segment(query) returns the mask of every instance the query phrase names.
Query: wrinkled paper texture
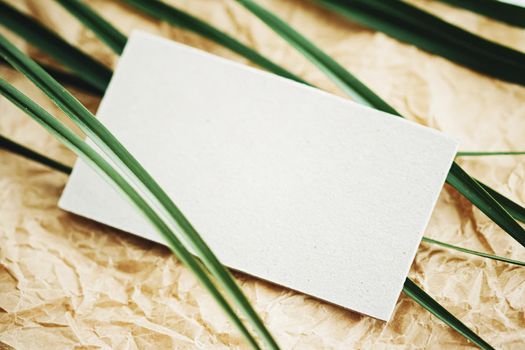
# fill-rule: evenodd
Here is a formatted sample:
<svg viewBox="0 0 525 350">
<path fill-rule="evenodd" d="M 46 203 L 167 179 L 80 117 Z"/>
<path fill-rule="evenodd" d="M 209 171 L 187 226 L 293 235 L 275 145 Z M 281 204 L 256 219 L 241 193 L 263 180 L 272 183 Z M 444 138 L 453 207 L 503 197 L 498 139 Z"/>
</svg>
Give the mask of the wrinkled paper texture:
<svg viewBox="0 0 525 350">
<path fill-rule="evenodd" d="M 247 349 L 242 338 L 191 274 L 164 247 L 65 212 L 57 208 L 57 201 L 66 181 L 66 176 L 0 149 L 0 349 L 140 349 L 144 348 L 205 349 Z M 408 117 L 422 124 L 442 130 L 460 139 L 460 149 L 467 151 L 525 150 L 525 88 L 479 74 L 381 34 L 350 23 L 308 2 L 298 1 L 258 0 L 325 50 Z M 284 349 L 407 349 L 440 349 L 475 348 L 460 336 L 404 295 L 400 296 L 393 319 L 385 323 L 237 273 L 239 282 L 257 310 Z M 422 243 L 409 276 L 450 311 L 495 347 L 501 349 L 522 349 L 525 345 L 525 268 L 471 256 Z M 213 24 L 263 53 L 305 79 L 331 92 L 342 95 L 319 71 L 251 14 L 231 0 L 171 0 L 170 2 Z M 425 235 L 443 241 L 525 261 L 525 250 L 448 185 L 443 190 Z M 109 66 L 115 66 L 117 57 L 88 30 L 52 0 L 9 0 L 19 9 L 37 18 L 69 41 Z M 102 0 L 85 1 L 126 34 L 136 27 L 245 63 L 244 59 L 196 35 L 146 17 L 117 2 Z M 522 156 L 461 158 L 458 162 L 473 175 L 520 203 L 525 203 L 525 169 Z M 71 166 L 75 158 L 72 153 L 5 99 L 0 98 L 0 133 Z M 525 32 L 468 12 L 436 2 L 419 0 L 415 3 L 452 22 L 488 38 L 525 52 Z M 62 120 L 67 120 L 50 101 L 20 74 L 0 65 L 0 74 Z M 0 30 L 33 57 L 52 63 L 49 59 L 4 29 Z M 94 112 L 99 98 L 73 90 L 76 96 Z"/>
</svg>

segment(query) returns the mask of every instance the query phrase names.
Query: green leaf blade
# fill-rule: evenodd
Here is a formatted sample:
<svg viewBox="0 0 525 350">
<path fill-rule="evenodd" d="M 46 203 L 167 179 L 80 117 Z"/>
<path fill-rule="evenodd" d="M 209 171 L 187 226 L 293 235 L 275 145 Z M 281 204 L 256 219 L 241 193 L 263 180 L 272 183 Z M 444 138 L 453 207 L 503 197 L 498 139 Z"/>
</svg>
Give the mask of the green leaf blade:
<svg viewBox="0 0 525 350">
<path fill-rule="evenodd" d="M 123 0 L 123 2 L 142 12 L 147 14 L 152 17 L 182 28 L 192 31 L 225 47 L 265 69 L 278 75 L 306 84 L 309 84 L 299 77 L 273 62 L 267 58 L 223 32 L 203 21 L 193 16 L 174 7 L 157 0 Z"/>
<path fill-rule="evenodd" d="M 481 257 L 503 262 L 515 265 L 521 266 L 525 266 L 525 262 L 516 260 L 492 254 L 482 252 L 466 248 L 461 247 L 444 242 L 433 239 L 426 237 L 422 237 L 422 241 L 430 244 L 437 245 L 450 249 L 452 249 L 464 253 Z"/>
<path fill-rule="evenodd" d="M 314 45 L 308 40 L 276 16 L 271 13 L 254 2 L 249 0 L 236 0 L 238 2 L 263 21 L 273 30 L 299 51 L 312 62 L 330 78 L 345 92 L 358 103 L 369 106 L 378 106 L 381 108 L 375 107 L 388 113 L 397 114 L 396 110 L 387 104 L 366 86 L 334 60 L 328 55 Z"/>
<path fill-rule="evenodd" d="M 100 16 L 89 7 L 79 0 L 55 0 L 73 15 L 79 19 L 85 26 L 89 28 L 107 45 L 117 54 L 121 54 L 127 41 L 126 36 L 120 32 L 107 21 Z"/>
<path fill-rule="evenodd" d="M 404 285 L 403 290 L 407 295 L 428 311 L 437 317 L 446 324 L 482 349 L 489 350 L 494 350 L 493 347 L 471 330 L 424 291 L 411 280 L 407 278 Z"/>
<path fill-rule="evenodd" d="M 49 74 L 56 80 L 65 85 L 75 88 L 92 95 L 99 96 L 101 95 L 100 90 L 94 87 L 78 76 L 50 66 L 39 62 L 39 65 Z M 0 58 L 0 64 L 9 68 L 12 68 L 6 61 Z"/>
<path fill-rule="evenodd" d="M 491 196 L 499 203 L 500 203 L 511 216 L 520 222 L 525 223 L 525 208 L 517 203 L 511 200 L 507 197 L 496 191 L 478 180 L 476 180 L 481 187 Z"/>
<path fill-rule="evenodd" d="M 525 155 L 525 151 L 459 151 L 461 152 L 457 152 L 456 156 L 459 157 L 470 157 L 489 156 L 505 156 L 509 155 L 512 156 L 516 156 Z"/>
<path fill-rule="evenodd" d="M 508 24 L 514 26 L 525 28 L 525 8 L 520 6 L 500 1 L 490 0 L 440 0 L 440 1 L 454 6 L 463 8 L 479 14 Z"/>
<path fill-rule="evenodd" d="M 95 89 L 101 94 L 103 94 L 111 78 L 112 74 L 111 70 L 73 46 L 69 44 L 54 33 L 31 18 L 23 14 L 11 6 L 0 0 L 0 24 L 18 35 L 74 72 L 83 80 Z"/>
<path fill-rule="evenodd" d="M 56 161 L 32 150 L 5 137 L 0 134 L 0 148 L 4 149 L 46 166 L 65 174 L 69 174 L 72 170 L 72 168 Z"/>
<path fill-rule="evenodd" d="M 486 215 L 523 246 L 525 247 L 525 231 L 499 203 L 475 180 L 468 175 L 457 163 L 453 163 L 452 167 L 447 177 L 447 182 L 455 188 Z"/>
<path fill-rule="evenodd" d="M 414 45 L 433 54 L 437 54 L 470 68 L 509 82 L 525 85 L 525 54 L 518 51 L 487 40 L 453 25 L 421 9 L 399 0 L 382 1 L 374 0 L 317 0 L 321 5 L 349 19 L 362 25 L 382 32 L 397 39 Z"/>
</svg>

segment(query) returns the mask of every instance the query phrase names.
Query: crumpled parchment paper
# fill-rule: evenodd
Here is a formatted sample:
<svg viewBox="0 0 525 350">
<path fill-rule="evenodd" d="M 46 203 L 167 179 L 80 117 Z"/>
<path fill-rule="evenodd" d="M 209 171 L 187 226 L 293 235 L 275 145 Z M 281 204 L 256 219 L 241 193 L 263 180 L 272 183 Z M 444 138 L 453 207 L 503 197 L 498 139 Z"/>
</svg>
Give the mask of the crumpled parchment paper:
<svg viewBox="0 0 525 350">
<path fill-rule="evenodd" d="M 56 207 L 67 176 L 0 150 L 0 349 L 140 349 L 144 348 L 203 349 L 244 349 L 247 345 L 188 271 L 164 247 L 67 213 Z M 525 89 L 484 76 L 376 32 L 354 25 L 305 1 L 259 0 L 325 50 L 408 117 L 420 123 L 445 131 L 461 140 L 461 150 L 525 150 Z M 239 283 L 284 349 L 441 349 L 474 348 L 469 343 L 406 296 L 401 295 L 393 319 L 385 323 L 243 275 L 237 274 Z M 431 295 L 496 348 L 525 349 L 525 269 L 440 248 L 422 243 L 409 275 Z M 171 2 L 233 35 L 309 81 L 329 91 L 341 94 L 322 74 L 256 18 L 231 0 L 172 0 Z M 525 261 L 525 250 L 450 187 L 445 186 L 425 235 L 452 243 Z M 110 66 L 114 66 L 117 58 L 88 30 L 51 0 L 9 0 L 12 4 L 54 29 L 69 41 Z M 242 62 L 246 60 L 195 35 L 148 18 L 115 1 L 92 0 L 86 2 L 125 33 L 140 28 Z M 525 202 L 524 180 L 525 176 L 524 157 L 482 157 L 459 159 L 460 163 L 475 176 L 521 203 Z M 65 163 L 72 164 L 75 156 L 9 102 L 0 98 L 0 133 L 12 138 Z M 416 4 L 479 34 L 521 50 L 525 50 L 525 32 L 437 2 L 418 0 Z M 1 66 L 0 74 L 62 119 L 67 120 L 51 102 L 20 74 Z M 76 95 L 93 111 L 97 109 L 98 98 L 75 91 Z M 46 57 L 2 29 L 23 49 L 42 60 Z"/>
</svg>

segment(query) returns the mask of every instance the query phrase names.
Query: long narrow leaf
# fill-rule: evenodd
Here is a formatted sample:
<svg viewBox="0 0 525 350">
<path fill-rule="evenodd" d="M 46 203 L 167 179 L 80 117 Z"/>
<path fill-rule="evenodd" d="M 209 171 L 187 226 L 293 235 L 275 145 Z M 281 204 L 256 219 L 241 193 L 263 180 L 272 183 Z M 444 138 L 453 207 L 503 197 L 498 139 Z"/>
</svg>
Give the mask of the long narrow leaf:
<svg viewBox="0 0 525 350">
<path fill-rule="evenodd" d="M 125 3 L 157 19 L 165 21 L 173 25 L 192 31 L 217 43 L 246 58 L 252 62 L 269 71 L 281 76 L 303 83 L 309 84 L 297 76 L 271 61 L 257 52 L 243 44 L 227 34 L 199 19 L 174 7 L 157 0 L 121 0 Z"/>
<path fill-rule="evenodd" d="M 39 65 L 55 79 L 61 83 L 61 84 L 73 87 L 87 93 L 100 96 L 101 95 L 100 91 L 82 79 L 77 76 L 50 66 L 39 62 Z M 10 68 L 12 68 L 6 61 L 0 58 L 0 65 L 7 66 Z"/>
<path fill-rule="evenodd" d="M 268 11 L 251 1 L 238 0 L 238 2 L 244 6 L 250 11 L 264 22 L 273 30 L 312 62 L 342 89 L 346 93 L 355 101 L 359 103 L 370 107 L 374 107 L 391 114 L 398 115 L 400 114 L 378 96 L 364 84 L 328 55 L 318 48 L 313 44 L 283 21 Z"/>
<path fill-rule="evenodd" d="M 432 239 L 427 237 L 423 237 L 422 241 L 427 243 L 441 246 L 447 248 L 459 251 L 464 253 L 478 256 L 508 263 L 520 266 L 525 266 L 525 262 L 511 259 L 504 257 L 492 254 L 477 251 L 461 247 L 444 242 Z"/>
<path fill-rule="evenodd" d="M 47 157 L 36 152 L 7 138 L 1 135 L 0 136 L 0 148 L 5 149 L 29 159 L 56 170 L 66 174 L 69 174 L 72 170 L 71 168 L 65 165 Z"/>
<path fill-rule="evenodd" d="M 345 8 L 352 13 L 354 6 L 359 9 L 372 14 L 373 21 L 381 19 L 395 28 L 393 33 L 398 32 L 411 38 L 416 38 L 418 44 L 427 45 L 434 49 L 443 49 L 444 54 L 450 52 L 452 48 L 468 51 L 471 59 L 478 55 L 478 61 L 491 60 L 495 63 L 505 63 L 501 68 L 507 68 L 508 65 L 523 69 L 525 65 L 523 61 L 524 53 L 483 38 L 445 21 L 422 9 L 400 0 L 390 0 L 386 1 L 376 0 L 317 0 L 325 3 L 336 4 L 340 8 Z M 402 28 L 408 29 L 404 33 Z M 419 38 L 418 33 L 423 34 Z M 511 72 L 510 68 L 506 71 Z"/>
<path fill-rule="evenodd" d="M 520 6 L 495 0 L 439 0 L 441 1 L 457 7 L 461 7 L 477 13 L 506 23 L 515 26 L 525 28 L 525 8 Z"/>
<path fill-rule="evenodd" d="M 446 45 L 456 44 L 463 49 L 467 49 L 471 51 L 476 55 L 482 55 L 488 59 L 493 59 L 497 61 L 503 62 L 505 67 L 512 66 L 523 70 L 525 67 L 523 60 L 525 56 L 522 52 L 486 39 L 443 20 L 424 10 L 400 0 L 392 0 L 389 2 L 377 2 L 386 12 L 403 21 L 411 24 L 415 26 L 420 30 L 425 30 L 443 40 L 449 40 Z"/>
<path fill-rule="evenodd" d="M 73 46 L 69 44 L 54 33 L 31 18 L 23 14 L 11 6 L 0 0 L 0 24 L 23 38 L 31 44 L 52 57 L 72 71 L 101 94 L 103 94 L 109 82 L 112 75 L 111 70 Z"/>
<path fill-rule="evenodd" d="M 4 37 L 0 35 L 0 53 L 6 60 L 30 79 L 37 86 L 52 99 L 55 104 L 91 139 L 95 142 L 139 189 L 153 199 L 155 207 L 162 211 L 163 215 L 170 220 L 169 224 L 176 229 L 182 236 L 184 241 L 191 246 L 207 268 L 218 281 L 265 342 L 269 348 L 278 349 L 277 344 L 227 269 L 222 265 L 191 224 L 169 197 L 140 164 L 109 131 L 106 127 L 102 124 L 72 95 L 59 84 L 38 65 L 18 49 Z"/>
<path fill-rule="evenodd" d="M 461 152 L 457 152 L 456 156 L 459 157 L 469 157 L 488 156 L 496 156 L 509 155 L 513 156 L 520 155 L 525 155 L 525 151 L 459 151 Z"/>
<path fill-rule="evenodd" d="M 155 0 L 123 0 L 128 4 L 141 11 L 153 17 L 188 30 L 195 32 L 231 50 L 248 59 L 252 62 L 274 73 L 293 80 L 303 83 L 308 84 L 303 80 L 230 36 L 203 21 L 184 12 L 174 7 Z M 121 53 L 125 45 L 127 38 L 113 26 L 89 7 L 78 0 L 56 0 L 89 28 L 117 54 Z M 26 17 L 27 22 L 32 20 Z"/>
<path fill-rule="evenodd" d="M 510 215 L 520 222 L 525 223 L 525 208 L 517 203 L 511 200 L 507 197 L 501 194 L 488 186 L 477 180 L 478 184 L 502 205 L 503 205 Z"/>
<path fill-rule="evenodd" d="M 320 4 L 349 19 L 360 24 L 385 33 L 400 40 L 407 42 L 432 53 L 437 54 L 470 68 L 509 82 L 525 85 L 525 54 L 518 51 L 487 40 L 444 21 L 437 17 L 416 7 L 402 1 L 396 0 L 383 1 L 379 0 L 317 0 Z"/>
<path fill-rule="evenodd" d="M 250 334 L 242 322 L 211 280 L 201 265 L 184 246 L 155 211 L 140 195 L 107 161 L 63 124 L 48 113 L 43 109 L 4 80 L 0 78 L 0 93 L 11 101 L 84 160 L 106 180 L 111 183 L 125 195 L 136 208 L 157 230 L 164 238 L 173 252 L 195 275 L 234 323 L 254 348 L 259 348 L 255 340 Z"/>
<path fill-rule="evenodd" d="M 100 16 L 89 7 L 85 5 L 79 0 L 55 0 L 75 16 L 87 27 L 93 30 L 94 33 L 116 53 L 121 54 L 127 40 L 126 36 L 120 32 L 108 22 Z"/>
<path fill-rule="evenodd" d="M 471 330 L 424 291 L 411 280 L 407 278 L 404 284 L 403 291 L 410 297 L 423 307 L 459 333 L 471 341 L 482 349 L 493 350 L 494 348 Z"/>
<path fill-rule="evenodd" d="M 447 182 L 455 188 L 472 203 L 477 207 L 525 248 L 525 231 L 501 205 L 474 179 L 467 174 L 458 164 L 454 162 L 447 177 Z"/>
<path fill-rule="evenodd" d="M 356 101 L 371 107 L 396 115 L 401 116 L 398 112 L 329 56 L 279 18 L 251 0 L 236 0 L 242 5 L 263 21 L 272 29 L 300 51 L 332 80 L 344 88 L 347 93 L 353 97 L 357 95 Z M 516 240 L 525 247 L 525 231 L 500 204 L 458 165 L 454 162 L 447 177 L 447 182 L 455 188 L 486 215 Z"/>
</svg>

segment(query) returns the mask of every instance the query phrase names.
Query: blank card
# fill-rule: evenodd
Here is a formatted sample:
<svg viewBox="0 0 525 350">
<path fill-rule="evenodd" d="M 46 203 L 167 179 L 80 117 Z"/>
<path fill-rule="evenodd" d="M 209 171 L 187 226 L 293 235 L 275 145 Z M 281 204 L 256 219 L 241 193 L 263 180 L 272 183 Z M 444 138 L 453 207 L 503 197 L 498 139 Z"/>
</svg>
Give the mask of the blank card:
<svg viewBox="0 0 525 350">
<path fill-rule="evenodd" d="M 98 117 L 146 168 L 167 192 L 225 265 L 248 274 L 383 320 L 389 319 L 456 151 L 457 142 L 439 132 L 349 101 L 331 94 L 164 39 L 136 31 L 130 38 L 98 112 Z M 82 162 L 78 160 L 60 201 L 60 208 L 163 244 L 152 226 L 123 197 Z"/>
</svg>

